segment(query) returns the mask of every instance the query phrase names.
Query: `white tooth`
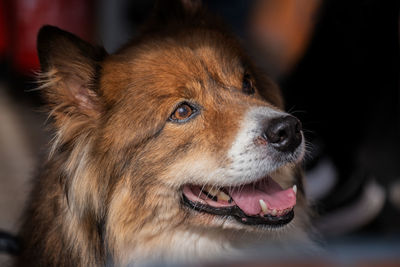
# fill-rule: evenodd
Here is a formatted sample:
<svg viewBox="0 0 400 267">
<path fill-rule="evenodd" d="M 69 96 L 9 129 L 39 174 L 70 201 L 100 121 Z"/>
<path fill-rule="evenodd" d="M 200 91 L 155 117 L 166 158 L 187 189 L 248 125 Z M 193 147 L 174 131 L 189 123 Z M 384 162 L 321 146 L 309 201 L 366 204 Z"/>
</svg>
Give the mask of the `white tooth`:
<svg viewBox="0 0 400 267">
<path fill-rule="evenodd" d="M 297 186 L 295 184 L 292 189 L 293 189 L 294 193 L 297 194 Z"/>
<path fill-rule="evenodd" d="M 219 191 L 217 195 L 218 199 L 219 200 L 223 200 L 229 202 L 230 198 L 231 197 L 224 192 L 223 191 Z"/>
<path fill-rule="evenodd" d="M 268 210 L 267 205 L 261 198 L 259 201 L 259 203 L 264 214 L 266 214 Z"/>
<path fill-rule="evenodd" d="M 271 215 L 276 216 L 277 214 L 277 210 L 275 209 L 273 209 L 271 213 Z"/>
</svg>

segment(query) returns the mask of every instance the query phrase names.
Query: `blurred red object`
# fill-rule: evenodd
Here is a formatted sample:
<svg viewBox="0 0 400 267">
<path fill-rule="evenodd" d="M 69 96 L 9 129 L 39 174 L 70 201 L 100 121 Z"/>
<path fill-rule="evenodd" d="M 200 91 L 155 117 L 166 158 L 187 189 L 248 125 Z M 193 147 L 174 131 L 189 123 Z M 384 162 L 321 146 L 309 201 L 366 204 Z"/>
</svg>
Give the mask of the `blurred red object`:
<svg viewBox="0 0 400 267">
<path fill-rule="evenodd" d="M 12 6 L 8 6 L 11 10 L 13 25 L 9 25 L 12 37 L 11 57 L 15 70 L 23 74 L 30 75 L 35 71 L 39 69 L 39 64 L 36 49 L 36 37 L 39 29 L 46 24 L 57 26 L 73 33 L 87 40 L 91 40 L 93 36 L 93 25 L 94 19 L 93 4 L 93 0 L 32 0 L 28 1 L 24 0 L 14 0 Z"/>
<path fill-rule="evenodd" d="M 0 0 L 0 60 L 4 59 L 6 55 L 8 39 L 7 38 L 8 36 L 6 28 L 5 8 L 3 0 Z"/>
</svg>

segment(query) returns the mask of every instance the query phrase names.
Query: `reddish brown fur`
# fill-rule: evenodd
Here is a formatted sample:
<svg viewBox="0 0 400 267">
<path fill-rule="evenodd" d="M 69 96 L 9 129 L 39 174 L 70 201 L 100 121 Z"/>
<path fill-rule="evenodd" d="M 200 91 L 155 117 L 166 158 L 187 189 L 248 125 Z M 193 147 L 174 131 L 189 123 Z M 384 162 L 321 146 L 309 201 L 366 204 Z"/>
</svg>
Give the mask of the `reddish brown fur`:
<svg viewBox="0 0 400 267">
<path fill-rule="evenodd" d="M 39 38 L 39 52 L 41 57 L 43 89 L 50 108 L 56 133 L 51 155 L 35 185 L 24 225 L 21 233 L 25 246 L 19 264 L 29 266 L 92 266 L 110 264 L 125 264 L 135 259 L 134 255 L 167 246 L 174 233 L 199 226 L 195 231 L 210 238 L 223 229 L 217 226 L 213 215 L 195 214 L 181 206 L 178 192 L 182 182 L 169 174 L 178 166 L 193 164 L 198 158 L 210 157 L 215 165 L 224 166 L 227 162 L 223 153 L 227 151 L 237 133 L 240 121 L 249 106 L 268 106 L 282 108 L 282 101 L 278 89 L 255 69 L 243 53 L 238 43 L 211 20 L 211 25 L 202 23 L 179 27 L 173 21 L 159 31 L 157 22 L 152 23 L 142 37 L 114 54 L 107 56 L 102 49 L 90 47 L 85 43 L 65 33 L 52 29 L 43 30 Z M 198 118 L 189 124 L 178 125 L 166 121 L 180 100 L 195 100 L 203 106 Z M 256 96 L 245 95 L 241 90 L 244 72 L 250 72 L 257 89 Z M 242 231 L 238 229 L 226 229 L 224 233 Z M 304 199 L 299 196 L 300 207 L 305 205 Z M 248 227 L 247 231 L 257 231 L 254 227 Z M 192 16 L 201 16 L 195 11 Z M 292 170 L 288 176 L 293 177 Z"/>
</svg>

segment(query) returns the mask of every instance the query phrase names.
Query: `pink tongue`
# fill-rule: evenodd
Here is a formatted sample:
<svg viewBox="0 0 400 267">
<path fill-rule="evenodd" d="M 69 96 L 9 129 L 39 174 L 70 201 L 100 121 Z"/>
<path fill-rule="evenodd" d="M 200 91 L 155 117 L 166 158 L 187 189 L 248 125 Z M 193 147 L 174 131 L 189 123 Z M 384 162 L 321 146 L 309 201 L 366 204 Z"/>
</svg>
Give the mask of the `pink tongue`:
<svg viewBox="0 0 400 267">
<path fill-rule="evenodd" d="M 268 177 L 255 184 L 251 184 L 243 186 L 229 188 L 229 193 L 232 198 L 235 202 L 238 207 L 247 215 L 256 215 L 261 213 L 261 207 L 258 200 L 262 199 L 267 205 L 268 209 L 272 210 L 275 209 L 278 211 L 282 211 L 286 209 L 290 209 L 294 207 L 296 203 L 296 195 L 292 188 L 283 190 L 272 178 Z"/>
</svg>

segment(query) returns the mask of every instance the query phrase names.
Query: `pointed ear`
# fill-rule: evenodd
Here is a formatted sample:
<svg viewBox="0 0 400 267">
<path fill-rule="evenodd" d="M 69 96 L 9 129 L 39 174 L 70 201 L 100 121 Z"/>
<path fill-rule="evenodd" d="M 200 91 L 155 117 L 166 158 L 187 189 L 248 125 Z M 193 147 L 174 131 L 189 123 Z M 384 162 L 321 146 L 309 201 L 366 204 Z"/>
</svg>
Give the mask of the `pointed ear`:
<svg viewBox="0 0 400 267">
<path fill-rule="evenodd" d="M 93 46 L 72 34 L 52 26 L 45 26 L 40 29 L 38 36 L 37 43 L 38 52 L 41 68 L 41 73 L 39 77 L 45 98 L 56 120 L 56 124 L 62 124 L 64 119 L 70 119 L 78 117 L 82 120 L 82 117 L 91 118 L 98 116 L 101 111 L 101 105 L 98 92 L 97 83 L 102 61 L 106 55 L 105 49 Z"/>
</svg>

